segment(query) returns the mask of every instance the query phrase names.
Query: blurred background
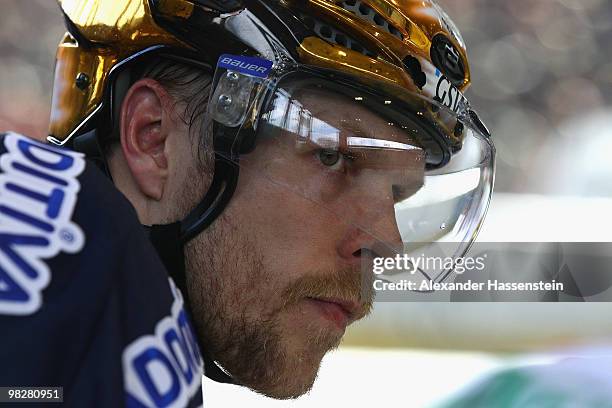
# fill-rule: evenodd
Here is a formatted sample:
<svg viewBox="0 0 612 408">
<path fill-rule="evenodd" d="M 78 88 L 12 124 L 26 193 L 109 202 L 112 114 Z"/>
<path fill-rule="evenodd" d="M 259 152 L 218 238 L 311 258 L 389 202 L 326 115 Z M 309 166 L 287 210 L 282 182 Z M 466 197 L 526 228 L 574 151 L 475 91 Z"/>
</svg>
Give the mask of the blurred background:
<svg viewBox="0 0 612 408">
<path fill-rule="evenodd" d="M 480 241 L 590 241 L 612 242 L 612 121 L 612 2 L 605 0 L 439 0 L 463 33 L 471 61 L 473 84 L 467 95 L 493 133 L 498 152 L 496 191 Z M 438 403 L 476 379 L 500 367 L 558 358 L 564 347 L 607 343 L 612 336 L 612 325 L 607 324 L 612 311 L 608 304 L 490 304 L 450 303 L 428 304 L 378 304 L 373 316 L 350 331 L 341 349 L 325 358 L 319 381 L 311 394 L 294 402 L 271 401 L 244 390 L 206 383 L 205 404 L 211 406 L 244 405 L 255 406 L 330 406 L 333 402 L 361 406 L 377 403 L 394 406 L 420 407 Z M 50 104 L 55 49 L 65 28 L 54 0 L 1 0 L 0 29 L 0 128 L 42 138 L 46 135 Z"/>
<path fill-rule="evenodd" d="M 498 152 L 497 192 L 536 193 L 575 193 L 583 195 L 612 197 L 612 169 L 604 155 L 612 151 L 610 127 L 612 96 L 612 6 L 609 0 L 440 0 L 441 4 L 458 25 L 467 43 L 474 85 L 468 92 L 469 98 L 493 132 Z M 64 30 L 63 21 L 54 0 L 0 0 L 3 7 L 0 28 L 0 128 L 18 131 L 43 138 L 46 133 L 51 93 L 55 49 Z M 564 161 L 591 177 L 586 184 L 568 171 L 561 175 Z M 550 169 L 545 178 L 540 172 Z M 554 179 L 563 179 L 563 187 Z"/>
</svg>

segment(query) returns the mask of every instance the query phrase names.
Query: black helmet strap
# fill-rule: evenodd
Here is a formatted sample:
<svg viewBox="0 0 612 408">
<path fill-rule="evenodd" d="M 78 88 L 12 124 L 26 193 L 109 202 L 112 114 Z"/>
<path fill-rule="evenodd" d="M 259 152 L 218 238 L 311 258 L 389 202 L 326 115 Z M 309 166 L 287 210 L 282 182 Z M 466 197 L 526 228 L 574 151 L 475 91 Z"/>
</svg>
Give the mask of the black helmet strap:
<svg viewBox="0 0 612 408">
<path fill-rule="evenodd" d="M 189 296 L 186 285 L 186 281 L 184 255 L 183 251 L 184 243 L 180 241 L 181 231 L 181 222 L 175 222 L 175 223 L 163 225 L 155 225 L 150 227 L 146 227 L 149 233 L 149 237 L 162 261 L 166 267 L 170 275 L 182 293 L 184 298 L 184 306 L 188 315 L 193 318 Z M 235 381 L 217 365 L 205 348 L 200 346 L 204 365 L 204 374 L 212 380 L 217 382 L 235 384 Z"/>
<path fill-rule="evenodd" d="M 221 138 L 215 136 L 214 141 L 215 161 L 213 179 L 208 190 L 198 205 L 182 220 L 170 224 L 147 226 L 150 239 L 168 272 L 182 293 L 185 299 L 184 306 L 189 316 L 194 317 L 188 293 L 185 266 L 184 245 L 213 223 L 223 211 L 231 199 L 236 188 L 239 174 L 239 168 L 237 164 L 237 157 L 232 161 L 227 157 L 231 157 L 231 144 L 227 143 Z M 215 363 L 205 348 L 201 347 L 204 363 L 205 375 L 216 382 L 236 384 L 236 382 Z M 214 128 L 214 133 L 218 134 L 221 129 Z"/>
<path fill-rule="evenodd" d="M 183 220 L 163 225 L 144 226 L 148 233 L 151 241 L 168 273 L 182 293 L 185 301 L 184 306 L 188 314 L 193 317 L 192 311 L 187 288 L 184 253 L 184 245 L 213 223 L 221 214 L 231 199 L 236 188 L 239 174 L 238 155 L 233 153 L 234 140 L 222 137 L 228 129 L 213 122 L 213 143 L 215 157 L 213 177 L 210 187 L 200 202 Z M 99 128 L 91 126 L 90 130 L 74 138 L 71 146 L 76 150 L 82 152 L 91 160 L 112 180 L 112 178 L 100 138 Z M 237 383 L 218 366 L 204 348 L 200 346 L 205 368 L 205 376 L 219 383 Z M 154 47 L 151 51 L 163 50 L 163 47 Z M 191 62 L 191 58 L 184 61 Z"/>
</svg>

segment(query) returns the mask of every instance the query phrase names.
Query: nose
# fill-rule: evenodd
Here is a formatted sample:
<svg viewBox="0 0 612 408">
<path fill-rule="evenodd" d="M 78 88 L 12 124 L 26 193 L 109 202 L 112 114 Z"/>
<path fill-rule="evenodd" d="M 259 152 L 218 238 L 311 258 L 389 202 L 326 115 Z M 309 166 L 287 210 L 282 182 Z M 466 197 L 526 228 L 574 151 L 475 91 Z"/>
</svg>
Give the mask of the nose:
<svg viewBox="0 0 612 408">
<path fill-rule="evenodd" d="M 368 217 L 358 220 L 354 223 L 349 224 L 346 231 L 338 243 L 336 249 L 338 256 L 346 263 L 353 265 L 359 265 L 366 258 L 394 256 L 402 246 L 402 238 L 396 222 L 394 209 L 392 205 L 391 208 L 386 207 L 384 211 L 379 211 L 375 219 Z"/>
<path fill-rule="evenodd" d="M 337 246 L 337 252 L 343 261 L 351 263 L 360 263 L 364 257 L 381 257 L 393 256 L 402 251 L 403 247 L 402 237 L 398 227 L 395 210 L 396 199 L 404 200 L 422 187 L 421 173 L 413 172 L 414 179 L 408 183 L 405 170 L 396 171 L 372 172 L 359 178 L 345 193 L 344 202 L 346 206 L 342 211 L 348 222 L 347 229 Z M 404 181 L 400 184 L 395 184 L 396 179 Z"/>
</svg>

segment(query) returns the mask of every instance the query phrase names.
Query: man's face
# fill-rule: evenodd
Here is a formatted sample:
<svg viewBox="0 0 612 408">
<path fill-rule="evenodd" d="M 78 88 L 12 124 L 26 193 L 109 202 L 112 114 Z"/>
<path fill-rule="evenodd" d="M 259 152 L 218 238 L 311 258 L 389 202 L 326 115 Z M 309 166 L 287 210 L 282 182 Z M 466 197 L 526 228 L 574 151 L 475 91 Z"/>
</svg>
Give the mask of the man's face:
<svg viewBox="0 0 612 408">
<path fill-rule="evenodd" d="M 229 205 L 212 226 L 187 244 L 186 257 L 189 295 L 200 340 L 211 356 L 239 382 L 259 392 L 277 398 L 297 397 L 311 388 L 324 354 L 339 344 L 347 326 L 369 313 L 372 301 L 370 290 L 362 291 L 361 268 L 370 248 L 379 240 L 396 243 L 401 240 L 394 221 L 393 187 L 417 188 L 422 185 L 423 167 L 421 151 L 396 152 L 386 156 L 357 150 L 350 152 L 346 144 L 350 136 L 401 140 L 401 132 L 390 127 L 387 121 L 343 98 L 320 92 L 310 92 L 300 96 L 300 105 L 321 119 L 326 135 L 314 138 L 315 130 L 306 141 L 288 129 L 261 130 L 255 151 L 241 158 L 241 169 L 238 187 Z M 190 184 L 181 200 L 191 201 L 201 197 Z M 336 148 L 332 149 L 324 139 L 331 129 L 336 129 Z"/>
</svg>

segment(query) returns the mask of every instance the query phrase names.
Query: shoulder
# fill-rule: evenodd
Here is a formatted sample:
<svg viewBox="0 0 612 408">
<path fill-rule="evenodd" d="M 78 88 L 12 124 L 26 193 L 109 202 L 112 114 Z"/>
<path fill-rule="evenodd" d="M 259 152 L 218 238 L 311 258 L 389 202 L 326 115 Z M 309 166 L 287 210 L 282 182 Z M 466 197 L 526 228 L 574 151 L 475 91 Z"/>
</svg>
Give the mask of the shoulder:
<svg viewBox="0 0 612 408">
<path fill-rule="evenodd" d="M 0 314 L 29 315 L 41 308 L 41 292 L 51 284 L 51 278 L 75 285 L 81 275 L 88 273 L 87 280 L 96 287 L 103 288 L 111 285 L 114 273 L 120 269 L 123 262 L 122 255 L 130 244 L 135 245 L 144 257 L 154 256 L 131 205 L 106 177 L 80 153 L 54 146 L 14 133 L 0 135 L 0 280 L 5 290 L 0 290 Z M 51 275 L 57 271 L 57 278 Z"/>
<path fill-rule="evenodd" d="M 92 210 L 91 219 L 106 217 L 104 225 L 114 227 L 120 225 L 122 230 L 126 229 L 125 218 L 131 220 L 127 226 L 137 225 L 137 217 L 131 205 L 99 169 L 88 161 L 82 153 L 51 145 L 14 133 L 0 134 L 0 171 L 3 181 L 1 187 L 4 193 L 0 198 L 3 203 L 10 202 L 22 204 L 22 209 L 40 213 L 39 222 L 32 221 L 31 226 L 67 222 L 73 215 L 77 218 L 87 215 L 79 213 L 78 209 Z M 84 218 L 80 222 L 87 224 L 89 220 Z M 46 225 L 47 230 L 52 228 Z"/>
<path fill-rule="evenodd" d="M 0 383 L 62 384 L 73 406 L 89 406 L 93 400 L 102 405 L 119 406 L 124 400 L 135 406 L 160 403 L 162 397 L 182 406 L 201 406 L 202 359 L 178 289 L 174 285 L 140 224 L 133 208 L 107 177 L 79 153 L 45 144 L 17 134 L 0 135 L 0 325 L 3 346 L 0 350 L 0 361 L 7 361 L 9 369 L 0 369 Z M 172 395 L 157 387 L 159 378 L 172 379 Z M 62 355 L 62 364 L 50 364 L 49 355 Z M 101 375 L 108 379 L 102 385 L 96 380 Z M 86 375 L 74 378 L 76 370 Z"/>
</svg>

